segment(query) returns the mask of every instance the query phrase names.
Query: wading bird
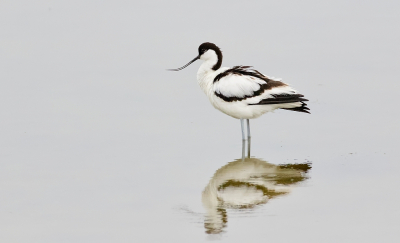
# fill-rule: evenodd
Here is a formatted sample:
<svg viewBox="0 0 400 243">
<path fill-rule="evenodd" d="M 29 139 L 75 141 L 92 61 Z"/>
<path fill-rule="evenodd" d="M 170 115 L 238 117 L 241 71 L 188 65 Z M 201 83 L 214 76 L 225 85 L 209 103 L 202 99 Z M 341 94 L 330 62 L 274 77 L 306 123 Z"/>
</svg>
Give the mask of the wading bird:
<svg viewBox="0 0 400 243">
<path fill-rule="evenodd" d="M 245 140 L 244 125 L 244 119 L 247 119 L 247 136 L 250 141 L 250 128 L 249 119 L 257 118 L 263 114 L 278 109 L 283 109 L 301 112 L 310 113 L 306 103 L 307 99 L 303 98 L 304 96 L 286 84 L 262 74 L 250 66 L 235 66 L 231 68 L 221 67 L 223 55 L 220 49 L 214 43 L 205 42 L 198 47 L 198 55 L 191 61 L 182 67 L 177 69 L 168 69 L 171 71 L 178 71 L 184 69 L 192 63 L 199 59 L 204 60 L 197 73 L 197 79 L 201 88 L 208 97 L 211 103 L 215 108 L 228 115 L 241 120 L 242 139 Z"/>
</svg>

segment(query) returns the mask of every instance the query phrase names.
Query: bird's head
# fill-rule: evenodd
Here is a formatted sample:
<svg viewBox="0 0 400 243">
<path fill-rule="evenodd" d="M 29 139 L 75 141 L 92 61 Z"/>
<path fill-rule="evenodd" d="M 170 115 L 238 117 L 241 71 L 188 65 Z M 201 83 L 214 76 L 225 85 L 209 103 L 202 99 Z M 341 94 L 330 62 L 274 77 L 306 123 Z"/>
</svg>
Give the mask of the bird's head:
<svg viewBox="0 0 400 243">
<path fill-rule="evenodd" d="M 185 68 L 197 60 L 200 59 L 204 61 L 210 61 L 214 63 L 215 63 L 212 68 L 215 72 L 217 70 L 221 67 L 222 61 L 222 53 L 220 49 L 215 44 L 208 42 L 206 42 L 201 44 L 198 48 L 198 56 L 197 56 L 191 61 L 185 65 L 180 68 L 174 69 L 168 69 L 171 71 L 179 71 Z"/>
</svg>

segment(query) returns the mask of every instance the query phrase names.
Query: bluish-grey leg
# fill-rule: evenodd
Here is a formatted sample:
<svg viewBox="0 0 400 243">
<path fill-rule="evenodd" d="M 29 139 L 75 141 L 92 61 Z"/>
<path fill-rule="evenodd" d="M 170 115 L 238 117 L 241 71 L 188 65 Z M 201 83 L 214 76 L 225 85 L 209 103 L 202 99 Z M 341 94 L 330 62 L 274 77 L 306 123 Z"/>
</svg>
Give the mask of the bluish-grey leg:
<svg viewBox="0 0 400 243">
<path fill-rule="evenodd" d="M 251 137 L 250 132 L 250 128 L 249 119 L 245 119 L 247 120 L 247 134 L 249 141 Z"/>
<path fill-rule="evenodd" d="M 244 120 L 242 119 L 240 119 L 241 125 L 242 136 L 242 140 L 245 140 L 244 125 Z"/>
<path fill-rule="evenodd" d="M 251 143 L 251 139 L 249 138 L 247 142 L 248 146 L 247 151 L 248 152 L 247 157 L 250 158 Z"/>
<path fill-rule="evenodd" d="M 248 144 L 248 150 L 247 148 L 248 152 L 248 156 L 246 157 L 250 158 L 251 141 L 250 128 L 250 126 L 249 119 L 247 119 L 247 128 Z"/>
<path fill-rule="evenodd" d="M 245 159 L 245 140 L 242 140 L 242 161 L 246 160 Z"/>
</svg>

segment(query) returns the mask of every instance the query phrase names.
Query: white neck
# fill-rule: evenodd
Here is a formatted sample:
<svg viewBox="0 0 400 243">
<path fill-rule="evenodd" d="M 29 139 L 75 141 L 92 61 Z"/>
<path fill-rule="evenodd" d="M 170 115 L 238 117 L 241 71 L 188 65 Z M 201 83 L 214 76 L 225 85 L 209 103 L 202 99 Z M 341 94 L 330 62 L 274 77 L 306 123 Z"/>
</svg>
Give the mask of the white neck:
<svg viewBox="0 0 400 243">
<path fill-rule="evenodd" d="M 216 72 L 212 69 L 214 66 L 218 61 L 218 57 L 214 50 L 209 50 L 201 56 L 200 59 L 204 61 L 200 67 L 197 73 L 197 79 L 199 84 L 202 89 L 208 96 L 211 94 L 212 90 L 212 86 L 214 78 L 219 72 L 220 74 L 220 70 L 219 68 Z"/>
</svg>

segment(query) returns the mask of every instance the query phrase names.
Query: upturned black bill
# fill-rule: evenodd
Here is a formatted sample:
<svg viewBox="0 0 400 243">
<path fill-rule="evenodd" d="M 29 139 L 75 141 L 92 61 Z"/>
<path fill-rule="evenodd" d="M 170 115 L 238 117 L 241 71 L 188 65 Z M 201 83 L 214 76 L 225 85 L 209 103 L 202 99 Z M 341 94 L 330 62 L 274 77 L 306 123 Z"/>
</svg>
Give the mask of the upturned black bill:
<svg viewBox="0 0 400 243">
<path fill-rule="evenodd" d="M 200 59 L 200 56 L 198 56 L 196 57 L 188 63 L 185 65 L 179 68 L 175 69 L 166 69 L 169 71 L 179 71 L 185 68 L 197 60 Z"/>
</svg>

